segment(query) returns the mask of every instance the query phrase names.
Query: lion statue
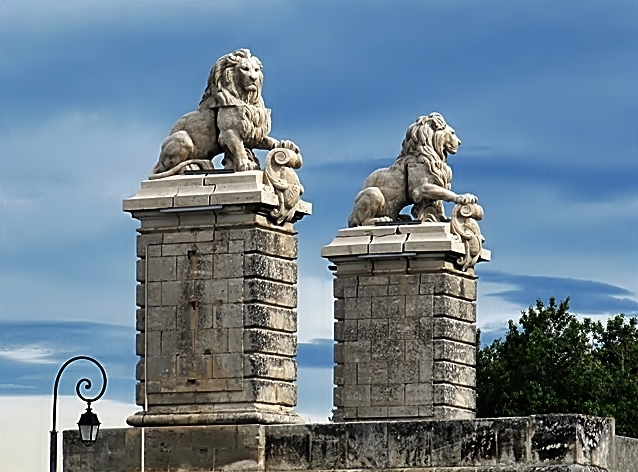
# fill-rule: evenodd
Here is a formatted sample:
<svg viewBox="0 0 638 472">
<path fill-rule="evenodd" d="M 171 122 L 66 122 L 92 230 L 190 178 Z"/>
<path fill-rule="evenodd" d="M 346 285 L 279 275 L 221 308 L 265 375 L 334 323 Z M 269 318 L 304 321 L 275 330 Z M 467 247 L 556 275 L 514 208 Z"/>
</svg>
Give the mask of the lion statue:
<svg viewBox="0 0 638 472">
<path fill-rule="evenodd" d="M 225 168 L 240 171 L 259 169 L 260 164 L 252 149 L 271 150 L 283 144 L 268 135 L 271 128 L 270 110 L 265 107 L 261 94 L 263 81 L 262 64 L 248 49 L 239 49 L 220 58 L 215 64 L 210 72 L 206 88 L 197 110 L 186 114 L 177 121 L 162 144 L 158 162 L 154 167 L 149 178 L 158 179 L 179 173 L 185 170 L 213 169 L 212 158 L 224 152 L 222 163 Z M 285 146 L 298 153 L 298 147 L 288 140 Z"/>
<path fill-rule="evenodd" d="M 348 221 L 349 227 L 371 225 L 377 222 L 387 222 L 410 219 L 408 215 L 399 214 L 401 210 L 409 205 L 413 205 L 411 212 L 414 218 L 423 222 L 448 222 L 442 201 L 453 202 L 459 204 L 472 204 L 477 202 L 477 197 L 471 194 L 459 195 L 451 191 L 452 172 L 447 163 L 448 154 L 455 154 L 461 142 L 453 130 L 439 113 L 432 113 L 427 116 L 421 116 L 407 130 L 400 154 L 392 166 L 374 171 L 366 180 L 362 189 L 356 197 L 354 207 Z"/>
</svg>

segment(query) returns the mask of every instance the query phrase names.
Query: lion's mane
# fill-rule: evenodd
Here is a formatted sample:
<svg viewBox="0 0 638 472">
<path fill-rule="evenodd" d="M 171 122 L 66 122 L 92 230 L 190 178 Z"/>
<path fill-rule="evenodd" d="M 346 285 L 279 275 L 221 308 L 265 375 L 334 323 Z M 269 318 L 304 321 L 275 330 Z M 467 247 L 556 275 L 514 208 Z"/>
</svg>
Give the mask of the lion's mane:
<svg viewBox="0 0 638 472">
<path fill-rule="evenodd" d="M 265 107 L 264 102 L 261 95 L 263 83 L 263 74 L 258 83 L 258 89 L 255 91 L 246 91 L 237 78 L 237 71 L 243 61 L 251 61 L 258 64 L 261 68 L 261 62 L 256 57 L 252 56 L 248 49 L 239 49 L 223 56 L 215 63 L 209 75 L 206 88 L 200 102 L 199 108 L 215 108 L 233 106 L 252 105 L 261 108 Z"/>
<path fill-rule="evenodd" d="M 452 182 L 452 170 L 447 164 L 447 154 L 444 148 L 444 138 L 448 126 L 442 115 L 434 112 L 427 116 L 421 116 L 408 128 L 400 153 L 392 167 L 403 167 L 407 164 L 417 163 L 424 164 L 428 172 L 433 178 L 432 183 L 449 190 Z"/>
</svg>

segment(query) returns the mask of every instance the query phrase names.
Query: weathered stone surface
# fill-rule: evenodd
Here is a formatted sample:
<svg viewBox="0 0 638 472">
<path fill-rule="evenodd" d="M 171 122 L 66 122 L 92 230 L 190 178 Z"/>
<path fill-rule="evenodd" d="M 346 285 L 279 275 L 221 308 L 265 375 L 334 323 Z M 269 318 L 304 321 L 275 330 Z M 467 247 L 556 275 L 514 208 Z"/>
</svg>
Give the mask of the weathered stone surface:
<svg viewBox="0 0 638 472">
<path fill-rule="evenodd" d="M 229 422 L 287 423 L 301 420 L 292 409 L 296 402 L 296 364 L 293 358 L 296 354 L 297 304 L 297 242 L 292 224 L 284 221 L 279 227 L 263 215 L 262 197 L 219 209 L 180 209 L 216 186 L 211 198 L 222 190 L 226 197 L 241 190 L 231 185 L 263 186 L 261 171 L 240 176 L 212 176 L 207 189 L 206 176 L 179 177 L 143 183 L 143 192 L 126 207 L 142 222 L 137 244 L 136 279 L 140 282 L 136 290 L 138 336 L 136 342 L 136 353 L 142 358 L 136 368 L 136 401 L 141 405 L 148 403 L 148 411 L 129 418 L 129 423 L 136 426 L 209 424 Z M 144 201 L 154 207 L 176 189 L 169 213 L 146 207 Z M 148 200 L 154 191 L 160 196 Z M 240 198 L 248 198 L 245 191 Z"/>
<path fill-rule="evenodd" d="M 616 452 L 616 466 L 614 472 L 638 472 L 638 439 L 619 436 L 615 436 Z"/>
<path fill-rule="evenodd" d="M 577 415 L 544 415 L 535 417 L 462 420 L 372 421 L 328 424 L 205 426 L 146 428 L 146 469 L 155 472 L 174 470 L 205 471 L 237 470 L 258 471 L 324 471 L 333 470 L 359 472 L 366 470 L 378 471 L 453 472 L 635 472 L 638 440 L 614 436 L 613 420 Z M 79 440 L 77 430 L 63 432 L 65 472 L 136 472 L 140 470 L 141 429 L 135 428 L 125 429 L 102 430 L 96 445 L 87 448 Z M 360 411 L 361 416 L 383 414 L 384 407 L 362 407 Z M 588 440 L 582 443 L 583 427 Z M 346 416 L 352 413 L 351 409 L 342 411 Z"/>
</svg>

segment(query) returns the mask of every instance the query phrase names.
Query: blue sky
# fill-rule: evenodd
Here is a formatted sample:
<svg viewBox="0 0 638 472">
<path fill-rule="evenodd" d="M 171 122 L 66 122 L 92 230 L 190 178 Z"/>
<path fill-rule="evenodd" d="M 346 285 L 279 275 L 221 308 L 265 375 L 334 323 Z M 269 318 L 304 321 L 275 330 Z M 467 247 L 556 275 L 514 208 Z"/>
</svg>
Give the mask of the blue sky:
<svg viewBox="0 0 638 472">
<path fill-rule="evenodd" d="M 38 365 L 53 378 L 56 361 L 82 347 L 89 353 L 100 353 L 132 376 L 134 305 L 134 242 L 136 222 L 121 211 L 121 200 L 132 195 L 155 163 L 161 142 L 176 119 L 197 106 L 210 68 L 218 57 L 239 47 L 248 48 L 264 62 L 264 100 L 273 111 L 273 137 L 295 140 L 303 152 L 304 166 L 299 173 L 315 213 L 298 224 L 300 247 L 300 340 L 331 338 L 331 277 L 319 252 L 345 224 L 354 198 L 369 171 L 390 164 L 396 156 L 406 129 L 419 115 L 440 111 L 464 141 L 457 155 L 451 158 L 455 191 L 475 193 L 486 212 L 482 227 L 494 260 L 480 268 L 479 326 L 497 331 L 538 298 L 572 296 L 572 311 L 587 316 L 638 315 L 638 7 L 631 1 L 292 1 L 26 1 L 4 0 L 0 8 L 0 354 L 0 395 L 11 393 L 2 384 L 18 384 L 14 366 Z M 323 401 L 303 396 L 306 379 L 315 377 L 301 373 L 300 400 L 311 411 L 325 416 L 331 385 L 323 385 Z M 83 345 L 63 322 L 76 322 L 101 334 L 95 344 Z M 12 339 L 12 322 L 29 323 L 42 337 Z M 106 392 L 118 399 L 132 398 L 127 382 Z M 108 339 L 120 335 L 131 340 L 109 344 Z"/>
</svg>

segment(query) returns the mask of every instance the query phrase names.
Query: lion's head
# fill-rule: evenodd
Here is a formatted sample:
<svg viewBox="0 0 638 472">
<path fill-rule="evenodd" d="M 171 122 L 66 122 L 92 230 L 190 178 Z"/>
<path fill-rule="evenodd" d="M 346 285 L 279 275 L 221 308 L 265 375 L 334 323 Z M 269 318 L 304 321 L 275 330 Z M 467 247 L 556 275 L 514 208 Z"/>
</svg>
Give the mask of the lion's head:
<svg viewBox="0 0 638 472">
<path fill-rule="evenodd" d="M 411 156 L 417 157 L 421 156 L 425 156 L 446 162 L 448 153 L 455 154 L 461 144 L 461 140 L 455 135 L 455 130 L 446 123 L 444 117 L 438 113 L 434 112 L 429 115 L 419 117 L 414 124 L 410 125 L 402 144 L 402 148 L 397 160 L 403 160 Z"/>
<path fill-rule="evenodd" d="M 213 67 L 209 75 L 207 86 L 200 103 L 200 108 L 213 108 L 242 105 L 246 104 L 265 107 L 261 95 L 263 80 L 262 65 L 258 58 L 252 55 L 248 49 L 239 49 L 220 58 Z"/>
</svg>

